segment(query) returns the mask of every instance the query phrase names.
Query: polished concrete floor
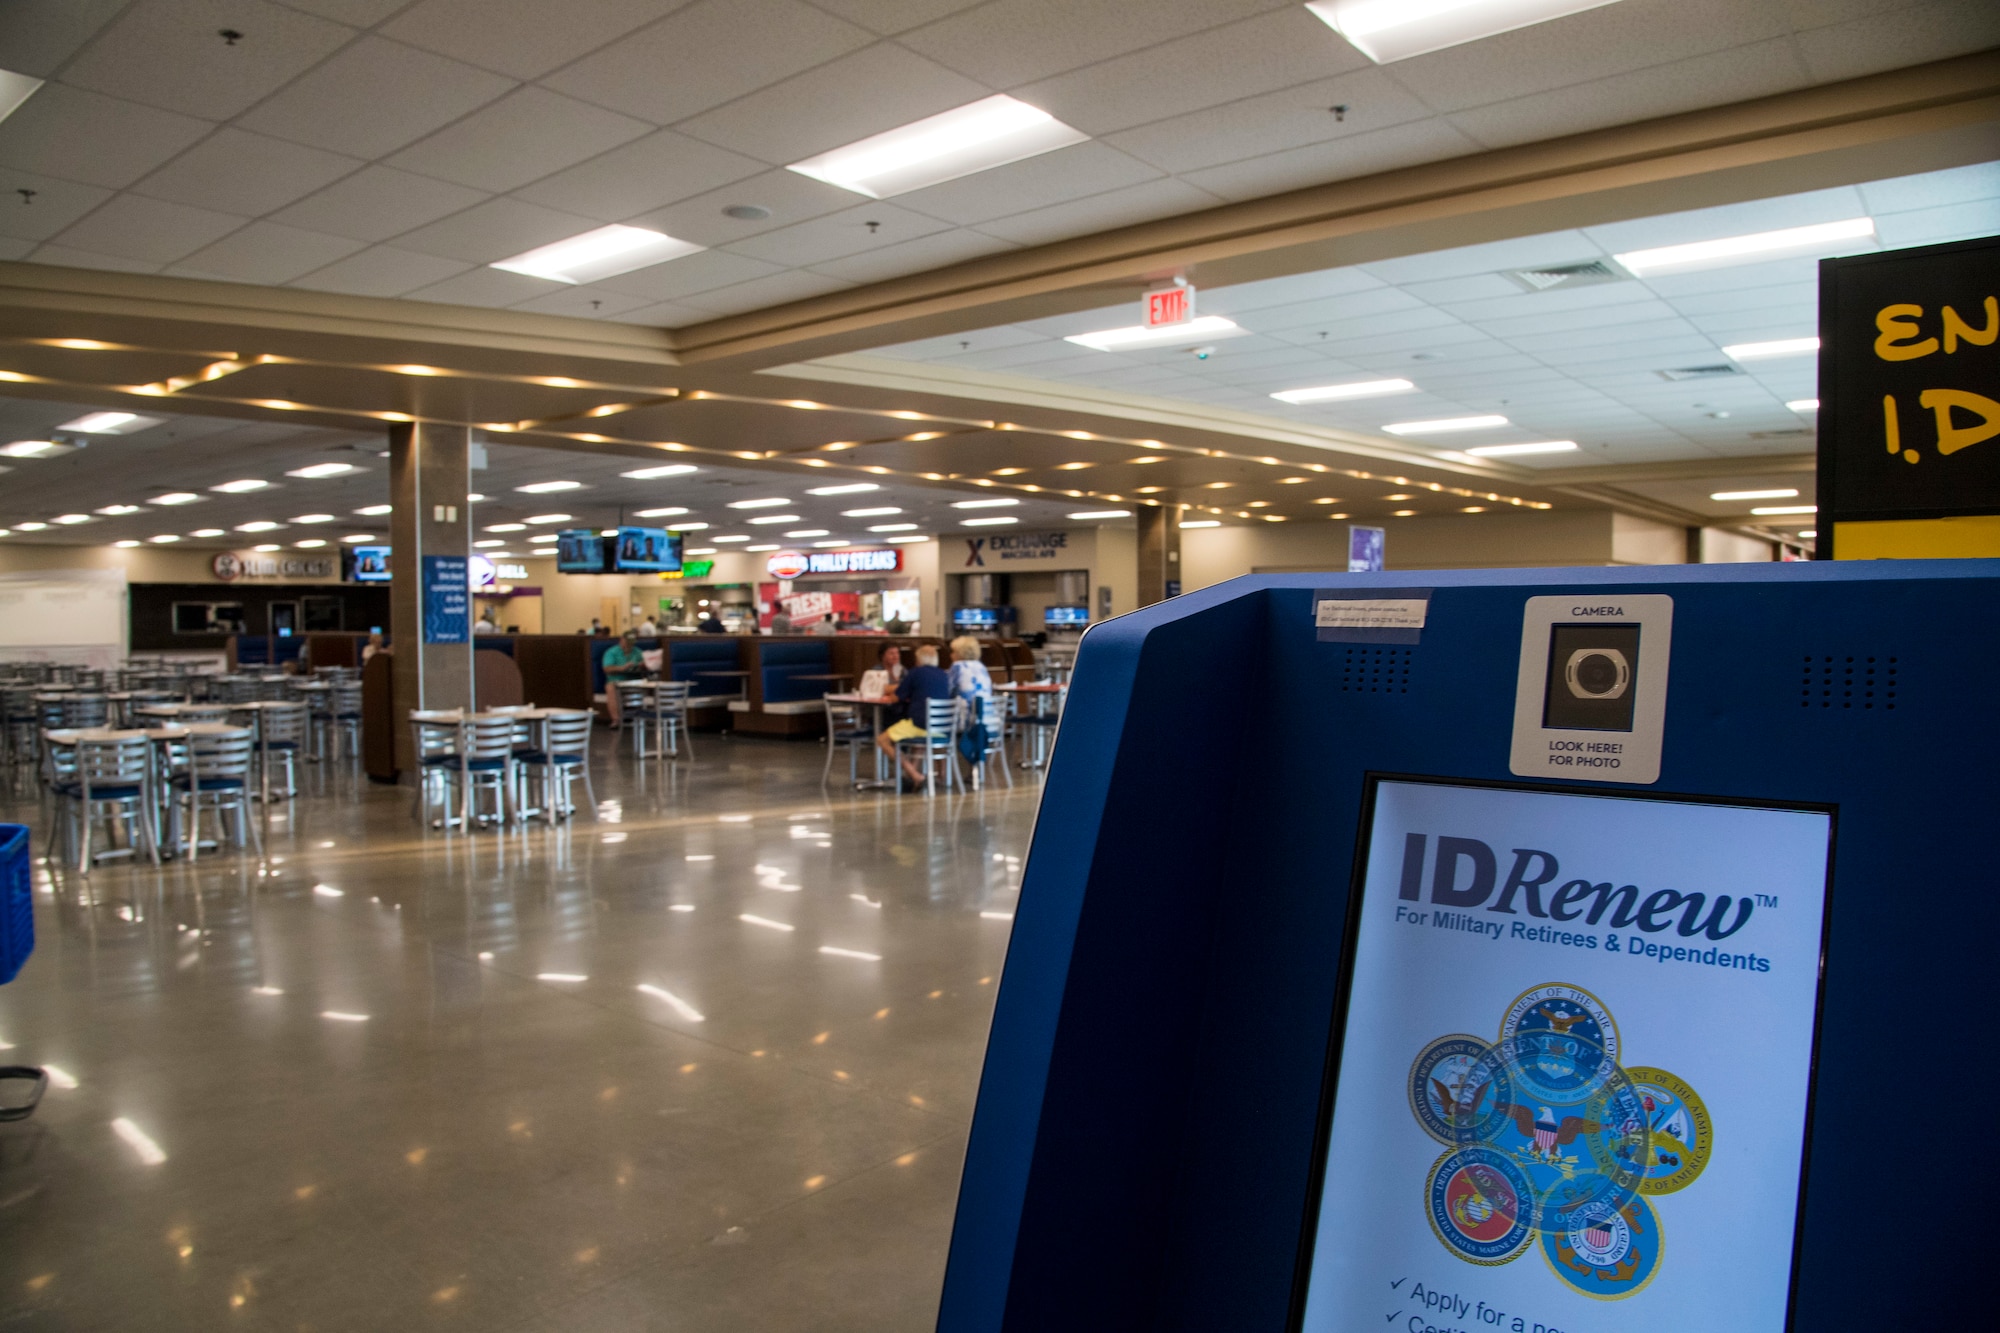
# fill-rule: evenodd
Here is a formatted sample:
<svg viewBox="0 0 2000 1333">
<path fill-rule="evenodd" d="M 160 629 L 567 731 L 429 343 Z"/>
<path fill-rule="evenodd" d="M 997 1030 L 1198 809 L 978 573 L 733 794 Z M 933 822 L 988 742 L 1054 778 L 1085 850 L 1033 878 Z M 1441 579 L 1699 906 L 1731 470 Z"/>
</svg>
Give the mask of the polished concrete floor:
<svg viewBox="0 0 2000 1333">
<path fill-rule="evenodd" d="M 1039 785 L 936 799 L 821 788 L 818 746 L 702 736 L 692 765 L 642 765 L 623 755 L 597 755 L 598 819 L 504 833 L 422 831 L 410 820 L 407 792 L 309 770 L 306 797 L 272 814 L 265 858 L 234 852 L 162 869 L 107 863 L 89 878 L 37 866 L 37 954 L 0 996 L 0 1060 L 48 1065 L 56 1083 L 31 1121 L 0 1125 L 0 1330 L 475 1328 L 485 1330 L 917 1330 L 931 1327 L 982 1051 Z M 33 824 L 42 854 L 43 816 L 33 799 L 0 806 L 0 819 Z"/>
</svg>

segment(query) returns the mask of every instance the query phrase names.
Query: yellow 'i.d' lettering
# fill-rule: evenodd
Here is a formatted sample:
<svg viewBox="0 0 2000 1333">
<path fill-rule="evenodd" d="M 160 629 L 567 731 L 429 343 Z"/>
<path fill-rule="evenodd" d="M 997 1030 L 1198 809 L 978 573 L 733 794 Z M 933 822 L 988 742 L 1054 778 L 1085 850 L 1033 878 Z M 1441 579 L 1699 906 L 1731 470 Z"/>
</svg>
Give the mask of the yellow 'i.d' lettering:
<svg viewBox="0 0 2000 1333">
<path fill-rule="evenodd" d="M 1887 452 L 1892 455 L 1900 454 L 1909 462 L 1913 464 L 1919 461 L 1920 456 L 1915 449 L 1905 450 L 1901 446 L 1898 407 L 1893 394 L 1883 397 L 1884 424 Z"/>
<path fill-rule="evenodd" d="M 2000 435 L 2000 402 L 1969 391 L 1931 388 L 1920 395 L 1920 404 L 1935 413 L 1940 454 L 1949 455 L 1962 449 Z M 1957 426 L 1952 418 L 1954 409 L 1977 415 L 1980 421 L 1970 426 Z"/>
</svg>

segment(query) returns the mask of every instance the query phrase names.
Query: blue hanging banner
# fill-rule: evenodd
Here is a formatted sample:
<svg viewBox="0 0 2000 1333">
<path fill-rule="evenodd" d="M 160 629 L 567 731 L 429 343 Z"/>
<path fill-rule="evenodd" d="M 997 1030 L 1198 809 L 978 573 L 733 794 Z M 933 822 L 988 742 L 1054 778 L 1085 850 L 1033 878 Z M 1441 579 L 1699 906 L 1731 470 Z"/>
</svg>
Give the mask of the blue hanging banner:
<svg viewBox="0 0 2000 1333">
<path fill-rule="evenodd" d="M 425 642 L 435 644 L 462 644 L 470 642 L 470 601 L 468 557 L 428 555 L 423 558 L 423 633 Z"/>
</svg>

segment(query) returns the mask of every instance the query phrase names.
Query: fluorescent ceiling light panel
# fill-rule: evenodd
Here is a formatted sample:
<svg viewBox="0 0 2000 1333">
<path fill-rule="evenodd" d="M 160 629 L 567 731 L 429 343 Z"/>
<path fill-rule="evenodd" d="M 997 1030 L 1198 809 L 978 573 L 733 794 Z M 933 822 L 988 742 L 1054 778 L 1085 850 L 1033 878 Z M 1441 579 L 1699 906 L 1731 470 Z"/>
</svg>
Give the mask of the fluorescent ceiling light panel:
<svg viewBox="0 0 2000 1333">
<path fill-rule="evenodd" d="M 1576 442 L 1565 440 L 1479 446 L 1466 449 L 1464 453 L 1471 456 L 1488 458 L 1571 452 L 1578 449 Z"/>
<path fill-rule="evenodd" d="M 1381 396 L 1412 391 L 1417 387 L 1409 380 L 1396 378 L 1319 386 L 1283 391 L 1271 394 L 1272 398 L 1296 405 Z"/>
<path fill-rule="evenodd" d="M 293 523 L 309 525 L 336 521 L 334 515 L 321 513 L 314 513 L 294 517 Z"/>
<path fill-rule="evenodd" d="M 43 80 L 7 70 L 0 70 L 0 120 L 4 120 L 42 86 Z"/>
<path fill-rule="evenodd" d="M 256 479 L 242 479 L 214 485 L 208 488 L 212 491 L 230 494 L 246 493 L 264 489 L 270 486 L 269 482 Z"/>
<path fill-rule="evenodd" d="M 624 225 L 609 225 L 490 264 L 493 268 L 569 284 L 594 282 L 698 252 L 706 247 L 679 240 L 656 231 Z"/>
<path fill-rule="evenodd" d="M 344 543 L 355 544 L 373 542 L 377 538 L 372 534 L 366 534 L 359 533 L 346 535 L 341 539 Z M 197 532 L 197 536 L 202 535 Z"/>
<path fill-rule="evenodd" d="M 1839 247 L 1841 243 L 1875 236 L 1874 219 L 1861 217 L 1841 221 L 1617 254 L 1612 257 L 1636 277 L 1663 271 L 1713 267 Z"/>
<path fill-rule="evenodd" d="M 1733 345 L 1722 348 L 1724 354 L 1738 361 L 1777 358 L 1810 354 L 1819 351 L 1820 340 L 1815 336 Z"/>
<path fill-rule="evenodd" d="M 1788 409 L 1796 413 L 1818 412 L 1820 405 L 1820 401 L 1817 397 L 1788 401 L 1785 405 Z"/>
<path fill-rule="evenodd" d="M 202 497 L 194 493 L 184 492 L 173 492 L 157 496 L 148 501 L 149 506 L 176 506 L 198 502 Z"/>
<path fill-rule="evenodd" d="M 360 470 L 357 465 L 340 462 L 326 462 L 288 471 L 285 475 L 309 479 L 321 479 L 339 476 Z"/>
<path fill-rule="evenodd" d="M 1600 7 L 1616 0 L 1312 0 L 1306 7 L 1377 64 L 1390 63 Z"/>
<path fill-rule="evenodd" d="M 77 525 L 93 521 L 89 515 L 72 513 L 58 516 L 52 520 L 55 524 L 64 525 Z"/>
<path fill-rule="evenodd" d="M 874 533 L 883 533 L 913 530 L 918 526 L 914 523 L 896 523 L 892 524 L 878 525 L 871 526 L 868 530 Z"/>
<path fill-rule="evenodd" d="M 393 506 L 389 504 L 378 504 L 363 507 L 356 510 L 355 514 L 362 516 L 379 516 L 388 514 L 393 511 Z"/>
<path fill-rule="evenodd" d="M 525 525 L 520 523 L 499 523 L 486 526 L 484 530 L 488 532 L 512 532 L 524 530 Z"/>
<path fill-rule="evenodd" d="M 102 411 L 91 413 L 60 425 L 55 429 L 88 434 L 130 434 L 159 424 L 165 419 L 120 411 Z"/>
<path fill-rule="evenodd" d="M 861 493 L 881 489 L 877 483 L 856 482 L 808 489 L 806 493 L 815 496 L 826 496 Z"/>
<path fill-rule="evenodd" d="M 689 474 L 700 470 L 696 465 L 680 463 L 649 467 L 623 472 L 621 477 L 644 480 Z"/>
<path fill-rule="evenodd" d="M 1388 433 L 1396 435 L 1425 435 L 1497 428 L 1510 424 L 1506 417 L 1498 415 L 1481 415 L 1456 418 L 1387 424 L 1382 429 Z"/>
<path fill-rule="evenodd" d="M 864 508 L 842 512 L 842 517 L 875 517 L 899 514 L 904 511 L 898 506 L 883 506 L 879 507 Z"/>
<path fill-rule="evenodd" d="M 1718 492 L 1711 495 L 1711 500 L 1722 502 L 1796 498 L 1800 492 L 1794 488 L 1773 488 L 1767 489 Z"/>
<path fill-rule="evenodd" d="M 514 488 L 517 492 L 532 494 L 553 493 L 581 489 L 583 484 L 579 482 L 566 480 L 557 480 L 520 485 Z"/>
<path fill-rule="evenodd" d="M 992 498 L 953 502 L 952 507 L 956 509 L 975 509 L 1017 506 L 1021 502 L 1014 498 Z"/>
<path fill-rule="evenodd" d="M 996 95 L 944 112 L 790 165 L 788 170 L 873 198 L 886 198 L 997 167 L 1086 141 L 1089 136 L 1059 121 L 1042 110 L 1005 95 Z"/>
<path fill-rule="evenodd" d="M 20 531 L 39 531 L 44 530 L 50 525 L 37 521 L 25 521 L 14 524 L 14 528 Z"/>
<path fill-rule="evenodd" d="M 192 531 L 190 535 L 195 538 L 208 539 L 224 536 L 224 530 L 217 528 L 205 528 Z M 364 537 L 356 540 L 366 540 Z"/>
<path fill-rule="evenodd" d="M 667 530 L 681 532 L 705 530 L 712 526 L 704 522 L 680 522 L 666 525 Z"/>
<path fill-rule="evenodd" d="M 1105 352 L 1173 346 L 1212 339 L 1239 336 L 1249 333 L 1229 319 L 1219 316 L 1203 316 L 1182 324 L 1155 328 L 1131 326 L 1066 337 L 1065 341 Z"/>
<path fill-rule="evenodd" d="M 685 507 L 664 507 L 636 511 L 634 517 L 646 518 L 669 517 L 683 515 L 690 511 Z"/>
<path fill-rule="evenodd" d="M 532 544 L 538 544 L 553 543 L 560 540 L 559 534 L 539 534 L 528 538 L 528 542 Z"/>
<path fill-rule="evenodd" d="M 803 520 L 803 516 L 794 514 L 786 514 L 782 515 L 764 515 L 747 520 L 750 525 L 768 525 L 784 523 L 795 523 Z"/>
<path fill-rule="evenodd" d="M 891 536 L 885 539 L 888 543 L 901 543 L 924 542 L 931 540 L 928 536 L 919 535 L 912 536 Z"/>
<path fill-rule="evenodd" d="M 782 535 L 789 539 L 820 537 L 828 536 L 830 530 L 822 529 L 802 529 L 787 531 Z"/>
<path fill-rule="evenodd" d="M 973 518 L 962 520 L 962 526 L 985 526 L 1017 523 L 1019 519 L 1015 516 L 991 516 L 979 518 Z"/>
<path fill-rule="evenodd" d="M 56 441 L 40 440 L 19 440 L 0 447 L 0 455 L 19 458 L 33 458 L 64 451 L 66 447 Z"/>
<path fill-rule="evenodd" d="M 754 552 L 775 551 L 782 548 L 776 544 L 754 544 L 744 547 L 745 551 Z"/>
<path fill-rule="evenodd" d="M 1777 506 L 1755 507 L 1751 510 L 1753 516 L 1777 516 L 1814 514 L 1818 511 L 1816 505 L 1795 505 L 1791 506 Z"/>
<path fill-rule="evenodd" d="M 525 523 L 532 525 L 544 525 L 572 521 L 572 516 L 566 513 L 553 513 L 527 517 Z"/>
<path fill-rule="evenodd" d="M 729 503 L 728 507 L 739 510 L 765 508 L 788 505 L 792 502 L 788 499 L 779 497 L 744 500 Z"/>
<path fill-rule="evenodd" d="M 140 512 L 140 506 L 128 504 L 113 504 L 98 508 L 96 512 L 102 515 L 117 516 Z"/>
<path fill-rule="evenodd" d="M 260 532 L 280 529 L 283 525 L 274 521 L 264 520 L 258 520 L 236 525 L 236 530 L 243 532 Z"/>
<path fill-rule="evenodd" d="M 1183 520 L 1177 526 L 1182 529 L 1199 528 L 1210 528 L 1222 526 L 1218 520 Z"/>
<path fill-rule="evenodd" d="M 1122 509 L 1110 510 L 1073 512 L 1066 516 L 1072 520 L 1101 520 L 1122 518 L 1131 516 L 1131 511 Z"/>
<path fill-rule="evenodd" d="M 719 543 L 725 543 L 746 542 L 752 539 L 746 534 L 715 536 L 709 540 Z"/>
</svg>

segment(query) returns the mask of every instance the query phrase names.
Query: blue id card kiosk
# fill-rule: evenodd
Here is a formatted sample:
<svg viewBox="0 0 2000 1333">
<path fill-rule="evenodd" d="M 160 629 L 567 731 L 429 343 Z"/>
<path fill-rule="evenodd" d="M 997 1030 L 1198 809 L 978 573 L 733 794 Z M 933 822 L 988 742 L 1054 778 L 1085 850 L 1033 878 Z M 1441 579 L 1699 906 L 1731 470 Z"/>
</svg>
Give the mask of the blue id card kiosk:
<svg viewBox="0 0 2000 1333">
<path fill-rule="evenodd" d="M 1982 1051 L 1999 973 L 2000 569 L 1979 560 L 1254 577 L 1184 596 L 1093 628 L 1084 639 L 1026 870 L 972 1130 L 938 1326 L 947 1333 L 1229 1329 L 1238 1333 L 1659 1333 L 1760 1333 L 1994 1327 L 1986 1128 L 1995 1102 Z"/>
</svg>

